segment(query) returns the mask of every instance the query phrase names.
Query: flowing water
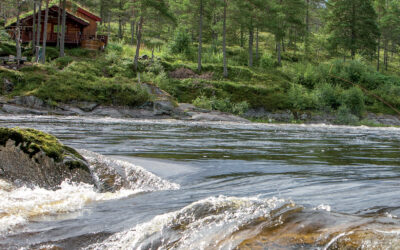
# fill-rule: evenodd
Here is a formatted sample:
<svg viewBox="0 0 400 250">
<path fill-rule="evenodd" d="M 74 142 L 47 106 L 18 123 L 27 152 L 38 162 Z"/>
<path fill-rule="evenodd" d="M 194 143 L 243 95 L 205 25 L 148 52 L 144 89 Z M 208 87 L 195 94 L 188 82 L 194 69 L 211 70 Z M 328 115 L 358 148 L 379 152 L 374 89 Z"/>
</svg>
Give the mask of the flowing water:
<svg viewBox="0 0 400 250">
<path fill-rule="evenodd" d="M 168 120 L 159 121 L 97 118 L 14 116 L 0 116 L 0 126 L 13 127 L 33 127 L 56 135 L 64 144 L 83 150 L 83 154 L 116 167 L 124 168 L 128 177 L 132 177 L 132 185 L 115 193 L 97 193 L 93 186 L 64 182 L 56 192 L 37 188 L 15 188 L 5 182 L 0 182 L 0 249 L 52 249 L 57 247 L 67 249 L 315 249 L 400 249 L 400 128 L 373 128 L 318 125 L 277 125 L 187 122 Z"/>
</svg>

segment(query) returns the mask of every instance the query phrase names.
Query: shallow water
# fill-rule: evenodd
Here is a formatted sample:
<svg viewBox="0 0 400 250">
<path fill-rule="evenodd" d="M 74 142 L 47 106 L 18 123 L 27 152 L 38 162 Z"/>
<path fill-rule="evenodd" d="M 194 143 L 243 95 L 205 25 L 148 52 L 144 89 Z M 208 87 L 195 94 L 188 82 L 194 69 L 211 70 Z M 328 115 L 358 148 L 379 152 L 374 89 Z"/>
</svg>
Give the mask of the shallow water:
<svg viewBox="0 0 400 250">
<path fill-rule="evenodd" d="M 113 159 L 122 161 L 127 165 L 139 165 L 163 179 L 160 183 L 171 183 L 163 188 L 157 186 L 133 186 L 131 190 L 124 190 L 114 194 L 98 194 L 89 186 L 64 183 L 62 188 L 56 192 L 37 189 L 11 189 L 0 182 L 0 222 L 5 222 L 0 230 L 0 248 L 56 246 L 65 248 L 112 249 L 171 249 L 232 249 L 236 248 L 253 249 L 321 248 L 330 249 L 352 247 L 371 249 L 400 249 L 400 128 L 375 128 L 317 125 L 278 125 L 188 122 L 169 120 L 160 121 L 95 118 L 15 116 L 0 116 L 0 126 L 13 127 L 31 127 L 55 134 L 66 145 L 99 153 Z"/>
</svg>

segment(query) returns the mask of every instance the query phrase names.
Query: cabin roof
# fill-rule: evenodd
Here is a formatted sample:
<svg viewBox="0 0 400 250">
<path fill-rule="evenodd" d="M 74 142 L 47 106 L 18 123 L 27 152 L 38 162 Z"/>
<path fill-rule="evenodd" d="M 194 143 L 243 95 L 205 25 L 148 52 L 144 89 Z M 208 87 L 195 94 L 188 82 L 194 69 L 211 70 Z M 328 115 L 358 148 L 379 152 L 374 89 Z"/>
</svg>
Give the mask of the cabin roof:
<svg viewBox="0 0 400 250">
<path fill-rule="evenodd" d="M 70 18 L 80 24 L 85 26 L 89 25 L 89 24 L 91 20 L 95 20 L 96 22 L 101 21 L 101 18 L 97 16 L 89 11 L 85 9 L 73 1 L 68 1 L 67 4 L 67 18 Z M 33 18 L 33 10 L 20 14 L 20 20 L 23 21 L 30 20 L 28 19 Z M 12 18 L 6 23 L 6 27 L 11 27 L 16 25 L 17 19 L 18 18 Z M 57 1 L 52 0 L 49 9 L 54 11 L 58 11 L 59 7 L 58 4 L 52 4 L 56 2 Z M 78 12 L 84 15 L 86 16 L 84 17 L 78 17 L 74 14 L 73 14 L 71 10 L 73 10 L 73 12 Z M 46 12 L 42 9 L 42 13 Z"/>
</svg>

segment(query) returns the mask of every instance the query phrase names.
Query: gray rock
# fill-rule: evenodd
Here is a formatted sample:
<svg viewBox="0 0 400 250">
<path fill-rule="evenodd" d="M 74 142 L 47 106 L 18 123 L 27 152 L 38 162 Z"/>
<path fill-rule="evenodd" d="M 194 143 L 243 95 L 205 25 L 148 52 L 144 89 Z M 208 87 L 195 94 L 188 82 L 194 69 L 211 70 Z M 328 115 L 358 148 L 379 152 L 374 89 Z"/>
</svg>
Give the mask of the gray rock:
<svg viewBox="0 0 400 250">
<path fill-rule="evenodd" d="M 8 102 L 6 97 L 2 96 L 0 96 L 0 104 L 7 104 Z"/>
<path fill-rule="evenodd" d="M 293 121 L 294 117 L 291 111 L 287 110 L 288 111 L 284 111 L 270 112 L 266 111 L 262 108 L 258 109 L 251 109 L 247 111 L 244 115 L 244 117 L 248 118 L 263 119 L 269 120 L 277 122 L 288 122 Z"/>
<path fill-rule="evenodd" d="M 175 108 L 174 104 L 169 100 L 158 100 L 154 102 L 154 113 L 157 115 L 168 115 L 172 114 Z"/>
<path fill-rule="evenodd" d="M 180 103 L 178 108 L 184 112 L 198 112 L 207 113 L 211 112 L 210 110 L 202 109 L 197 107 L 192 104 L 184 103 Z"/>
<path fill-rule="evenodd" d="M 96 109 L 89 113 L 88 114 L 96 116 L 106 116 L 116 118 L 120 118 L 125 117 L 120 113 L 118 108 L 102 106 L 98 106 Z"/>
<path fill-rule="evenodd" d="M 188 120 L 203 121 L 217 121 L 236 122 L 249 122 L 248 120 L 240 117 L 229 114 L 218 112 L 212 111 L 214 112 L 206 113 L 192 113 L 192 117 Z"/>
<path fill-rule="evenodd" d="M 80 102 L 75 105 L 83 111 L 86 112 L 90 112 L 97 108 L 99 105 L 99 104 L 92 102 Z"/>
<path fill-rule="evenodd" d="M 0 168 L 1 170 L 0 177 L 8 181 L 18 185 L 37 186 L 48 189 L 57 189 L 60 184 L 67 179 L 71 180 L 72 182 L 94 184 L 94 182 L 91 176 L 88 164 L 84 161 L 72 155 L 70 155 L 61 162 L 56 162 L 41 151 L 32 156 L 26 153 L 21 148 L 21 142 L 18 146 L 13 140 L 8 140 L 4 146 L 0 146 Z"/>
<path fill-rule="evenodd" d="M 16 106 L 7 104 L 4 104 L 1 110 L 6 113 L 11 114 L 27 114 L 42 115 L 46 115 L 50 113 L 47 111 L 38 110 L 21 107 Z"/>
<path fill-rule="evenodd" d="M 7 79 L 5 77 L 3 80 L 3 93 L 7 94 L 12 92 L 14 89 L 14 83 L 13 83 Z"/>
<path fill-rule="evenodd" d="M 26 107 L 38 109 L 46 108 L 44 101 L 34 96 L 18 96 L 13 99 L 14 100 L 9 101 L 10 104 L 14 104 Z"/>
<path fill-rule="evenodd" d="M 394 126 L 400 126 L 400 117 L 392 115 L 388 115 L 380 114 L 380 115 L 372 113 L 368 113 L 367 117 L 366 118 L 371 121 L 373 121 L 378 124 L 382 124 Z"/>
</svg>

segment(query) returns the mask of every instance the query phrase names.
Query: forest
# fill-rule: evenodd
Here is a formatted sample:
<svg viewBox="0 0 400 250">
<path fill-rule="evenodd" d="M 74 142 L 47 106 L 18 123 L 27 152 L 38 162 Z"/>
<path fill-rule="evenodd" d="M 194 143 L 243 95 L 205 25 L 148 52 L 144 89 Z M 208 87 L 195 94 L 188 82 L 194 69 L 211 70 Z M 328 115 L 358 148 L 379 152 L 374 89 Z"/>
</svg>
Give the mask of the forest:
<svg viewBox="0 0 400 250">
<path fill-rule="evenodd" d="M 366 118 L 368 113 L 400 115 L 400 2 L 396 0 L 167 0 L 87 0 L 77 1 L 55 0 L 0 0 L 0 56 L 26 57 L 28 62 L 21 68 L 0 67 L 0 77 L 16 83 L 15 88 L 8 93 L 0 89 L 1 95 L 14 96 L 35 95 L 51 105 L 76 101 L 93 101 L 107 105 L 140 106 L 154 98 L 145 91 L 142 83 L 150 83 L 169 93 L 177 103 L 190 103 L 200 108 L 244 115 L 250 110 L 261 110 L 271 112 L 289 110 L 293 115 L 293 122 L 300 120 L 303 114 L 335 114 L 337 124 L 374 125 Z M 45 13 L 34 18 L 33 34 L 47 34 L 47 25 L 43 25 L 45 31 L 40 31 L 40 23 L 47 22 L 49 9 L 53 6 L 58 6 L 60 10 L 82 8 L 100 17 L 96 35 L 108 36 L 107 46 L 100 50 L 90 50 L 65 44 L 65 10 L 58 13 L 57 44 L 46 44 L 46 39 L 40 40 L 38 35 L 29 43 L 20 43 L 21 20 L 34 13 Z M 253 118 L 254 121 L 264 122 L 263 117 Z"/>
</svg>

